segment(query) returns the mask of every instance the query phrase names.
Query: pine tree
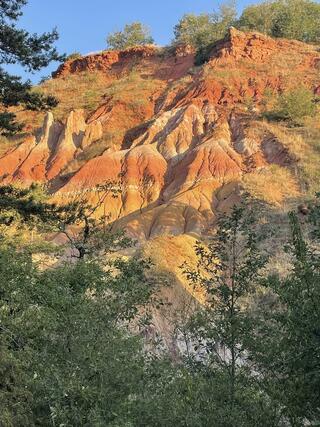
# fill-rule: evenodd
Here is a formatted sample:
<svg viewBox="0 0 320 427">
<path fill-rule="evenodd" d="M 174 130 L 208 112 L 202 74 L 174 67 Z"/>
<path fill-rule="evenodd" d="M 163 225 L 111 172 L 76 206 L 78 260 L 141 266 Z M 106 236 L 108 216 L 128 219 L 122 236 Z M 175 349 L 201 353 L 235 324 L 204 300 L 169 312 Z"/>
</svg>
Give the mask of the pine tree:
<svg viewBox="0 0 320 427">
<path fill-rule="evenodd" d="M 37 71 L 46 66 L 52 61 L 61 61 L 64 57 L 58 54 L 57 50 L 52 45 L 58 38 L 58 34 L 56 30 L 39 35 L 35 34 L 31 34 L 24 30 L 16 28 L 16 23 L 18 19 L 22 14 L 22 7 L 27 4 L 27 0 L 2 0 L 0 3 L 0 103 L 1 107 L 0 112 L 0 134 L 10 134 L 20 131 L 23 126 L 15 121 L 15 114 L 7 108 L 21 105 L 28 110 L 47 110 L 57 105 L 57 100 L 52 96 L 45 96 L 40 93 L 31 92 L 31 81 L 23 82 L 21 78 L 10 74 L 3 66 L 7 64 L 19 64 L 25 69 L 30 72 Z"/>
</svg>

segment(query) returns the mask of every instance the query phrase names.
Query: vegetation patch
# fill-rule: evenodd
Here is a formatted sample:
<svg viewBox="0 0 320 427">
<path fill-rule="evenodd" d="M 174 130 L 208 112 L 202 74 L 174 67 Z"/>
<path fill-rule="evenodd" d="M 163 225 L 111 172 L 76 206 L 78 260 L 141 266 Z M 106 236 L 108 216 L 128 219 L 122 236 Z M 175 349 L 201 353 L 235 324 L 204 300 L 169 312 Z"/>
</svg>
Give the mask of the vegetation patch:
<svg viewBox="0 0 320 427">
<path fill-rule="evenodd" d="M 104 74 L 97 71 L 98 72 L 84 72 L 72 74 L 66 76 L 58 79 L 51 79 L 34 90 L 40 90 L 44 93 L 54 93 L 59 101 L 58 105 L 53 111 L 55 118 L 61 120 L 73 109 L 75 105 L 79 108 L 83 109 L 88 113 L 94 111 L 99 105 L 109 80 Z"/>
<path fill-rule="evenodd" d="M 296 181 L 289 170 L 276 165 L 269 166 L 270 167 L 245 175 L 243 179 L 243 184 L 245 189 L 256 198 L 258 199 L 274 205 L 280 205 L 284 200 L 297 197 L 299 194 L 298 186 Z"/>
<path fill-rule="evenodd" d="M 304 126 L 297 128 L 289 128 L 281 124 L 265 123 L 266 128 L 276 136 L 289 150 L 297 159 L 295 172 L 303 192 L 312 198 L 315 193 L 319 191 L 320 175 L 320 171 L 319 167 L 320 161 L 320 128 L 317 117 L 316 117 L 305 120 Z"/>
<path fill-rule="evenodd" d="M 295 89 L 285 92 L 278 97 L 274 111 L 270 111 L 265 114 L 267 118 L 271 119 L 282 120 L 286 120 L 296 125 L 301 125 L 306 117 L 313 117 L 316 113 L 316 106 L 314 96 L 312 91 L 302 86 Z"/>
</svg>

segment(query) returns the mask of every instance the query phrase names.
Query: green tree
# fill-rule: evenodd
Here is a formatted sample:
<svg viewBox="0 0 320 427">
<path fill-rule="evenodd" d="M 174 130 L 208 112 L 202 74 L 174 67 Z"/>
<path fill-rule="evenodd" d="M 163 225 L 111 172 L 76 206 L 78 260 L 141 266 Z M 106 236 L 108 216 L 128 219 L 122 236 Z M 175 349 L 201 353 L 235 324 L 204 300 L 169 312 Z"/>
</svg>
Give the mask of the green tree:
<svg viewBox="0 0 320 427">
<path fill-rule="evenodd" d="M 2 194 L 0 212 L 2 226 L 38 226 L 40 232 L 47 229 L 42 227 L 43 221 L 50 231 L 56 222 L 56 230 L 60 230 L 61 224 L 79 227 L 79 233 L 88 228 L 87 244 L 84 255 L 78 254 L 76 262 L 65 263 L 60 258 L 59 265 L 43 269 L 40 263 L 35 261 L 30 250 L 8 244 L 4 236 L 0 241 L 0 401 L 1 405 L 0 424 L 7 427 L 42 425 L 115 425 L 129 410 L 135 395 L 140 393 L 145 380 L 143 347 L 137 331 L 144 327 L 155 288 L 152 281 L 144 275 L 149 266 L 148 262 L 134 257 L 127 260 L 114 256 L 106 257 L 118 242 L 120 237 L 98 238 L 98 225 L 91 218 L 91 207 L 85 204 L 83 200 L 70 206 L 57 206 L 43 199 L 42 193 L 36 186 L 29 189 L 19 189 L 9 186 L 1 188 Z M 102 249 L 106 260 L 101 264 L 99 255 Z"/>
<path fill-rule="evenodd" d="M 290 213 L 291 239 L 286 249 L 291 256 L 292 262 L 292 267 L 289 273 L 284 277 L 274 275 L 264 280 L 267 289 L 272 291 L 274 296 L 272 306 L 258 312 L 254 322 L 256 326 L 254 337 L 255 346 L 251 350 L 252 358 L 264 384 L 272 400 L 281 406 L 284 420 L 292 426 L 300 426 L 305 424 L 316 425 L 320 418 L 320 363 L 319 359 L 320 343 L 320 310 L 318 302 L 320 297 L 320 265 L 319 248 L 320 210 L 318 205 L 312 213 L 315 227 L 312 238 L 307 241 L 305 237 L 300 223 L 295 213 Z"/>
<path fill-rule="evenodd" d="M 21 105 L 30 110 L 44 110 L 49 109 L 57 105 L 56 99 L 52 96 L 45 96 L 40 93 L 31 92 L 31 81 L 23 82 L 20 77 L 9 74 L 2 66 L 6 64 L 19 64 L 30 72 L 39 70 L 47 65 L 52 61 L 60 61 L 64 59 L 52 46 L 57 39 L 58 35 L 56 30 L 41 35 L 31 34 L 26 31 L 16 27 L 16 22 L 22 13 L 21 10 L 28 0 L 2 0 L 0 3 L 0 103 L 1 107 L 0 116 L 0 134 L 7 134 L 14 133 L 22 129 L 22 125 L 15 121 L 15 114 L 7 109 L 10 107 Z"/>
<path fill-rule="evenodd" d="M 76 194 L 74 198 L 69 197 L 65 203 L 56 204 L 51 202 L 44 188 L 34 183 L 28 188 L 20 188 L 10 185 L 0 187 L 0 226 L 3 225 L 2 234 L 6 235 L 5 229 L 12 225 L 18 228 L 18 237 L 21 230 L 32 230 L 39 234 L 40 238 L 47 233 L 59 233 L 65 237 L 66 242 L 63 246 L 61 242 L 59 254 L 64 250 L 65 254 L 77 259 L 82 259 L 86 257 L 93 257 L 103 259 L 105 254 L 130 246 L 133 242 L 120 230 L 111 233 L 111 227 L 108 223 L 108 215 L 98 215 L 97 211 L 104 203 L 107 196 L 117 197 L 120 190 L 119 185 L 114 182 L 107 182 L 98 186 L 93 190 L 85 190 Z M 33 250 L 49 250 L 48 245 L 33 245 Z M 89 200 L 90 196 L 95 199 L 92 204 Z M 26 243 L 31 250 L 30 240 Z M 20 239 L 19 244 L 23 244 Z"/>
<path fill-rule="evenodd" d="M 109 263 L 107 271 L 92 261 L 83 261 L 40 271 L 28 254 L 9 250 L 0 250 L 1 279 L 0 284 L 0 334 L 2 355 L 0 364 L 3 375 L 1 380 L 0 399 L 5 409 L 0 416 L 0 425 L 10 426 L 39 425 L 105 425 L 114 420 L 130 405 L 130 397 L 139 392 L 143 371 L 143 355 L 140 339 L 128 331 L 127 326 L 134 318 L 138 326 L 137 314 L 149 299 L 153 288 L 144 275 L 146 264 L 137 260 L 124 261 L 119 259 Z"/>
<path fill-rule="evenodd" d="M 189 44 L 195 47 L 198 47 L 209 44 L 215 36 L 211 34 L 212 30 L 212 20 L 210 15 L 205 13 L 198 15 L 192 14 L 188 14 L 184 15 L 174 29 L 174 34 L 175 36 L 174 43 L 178 43 Z"/>
<path fill-rule="evenodd" d="M 208 305 L 196 314 L 190 324 L 190 336 L 195 345 L 194 366 L 202 375 L 202 382 L 207 378 L 206 389 L 212 389 L 211 413 L 215 416 L 211 421 L 211 425 L 220 426 L 241 426 L 274 425 L 278 408 L 270 407 L 267 395 L 260 390 L 259 381 L 255 379 L 249 364 L 246 344 L 253 325 L 248 314 L 248 305 L 267 260 L 266 256 L 258 248 L 263 235 L 258 229 L 253 207 L 248 209 L 243 206 L 237 206 L 232 209 L 231 213 L 220 218 L 218 222 L 216 234 L 207 246 L 198 243 L 196 249 L 199 259 L 197 271 L 186 267 L 184 271 L 191 284 L 195 286 L 200 286 L 208 292 Z"/>
<path fill-rule="evenodd" d="M 257 31 L 268 35 L 273 37 L 273 29 L 274 23 L 278 16 L 282 6 L 280 1 L 265 1 L 258 4 L 254 4 L 249 6 L 244 9 L 239 19 L 236 24 L 237 28 L 247 31 Z"/>
<path fill-rule="evenodd" d="M 37 225 L 43 222 L 45 222 L 54 205 L 47 202 L 47 197 L 44 189 L 36 184 L 32 184 L 29 188 L 21 188 L 11 185 L 6 185 L 0 186 L 0 225 L 11 226 L 13 223 L 22 225 L 22 223 L 28 224 L 28 226 Z"/>
<path fill-rule="evenodd" d="M 173 43 L 177 44 L 181 43 L 185 44 L 189 44 L 196 48 L 199 57 L 197 62 L 201 63 L 201 58 L 205 56 L 206 50 L 210 48 L 211 44 L 224 37 L 228 28 L 235 22 L 237 14 L 235 4 L 233 1 L 220 4 L 218 11 L 210 14 L 199 14 L 201 15 L 189 14 L 184 15 L 179 22 L 174 28 L 174 33 L 175 37 Z"/>
<path fill-rule="evenodd" d="M 139 22 L 133 22 L 133 23 L 125 25 L 124 30 L 115 32 L 109 34 L 107 38 L 107 44 L 109 48 L 116 50 L 123 50 L 133 46 L 140 45 L 153 44 L 154 41 L 151 35 L 148 27 Z"/>
<path fill-rule="evenodd" d="M 120 189 L 119 185 L 112 181 L 99 185 L 94 189 L 84 190 L 76 194 L 73 199 L 68 198 L 66 203 L 58 205 L 47 203 L 47 207 L 44 215 L 46 219 L 42 219 L 43 231 L 53 231 L 63 234 L 66 238 L 66 246 L 71 252 L 71 257 L 81 259 L 85 257 L 103 257 L 108 252 L 119 250 L 131 245 L 132 241 L 124 235 L 123 231 L 111 232 L 111 227 L 108 223 L 108 214 L 103 215 L 97 212 L 104 204 L 108 194 L 115 198 L 119 195 Z M 95 200 L 90 204 L 90 197 Z M 42 201 L 42 206 L 45 206 Z"/>
<path fill-rule="evenodd" d="M 274 37 L 280 37 L 300 40 L 306 42 L 318 42 L 320 39 L 320 7 L 319 3 L 308 0 L 276 0 L 274 1 L 266 1 L 257 5 L 251 5 L 245 8 L 237 23 L 238 28 L 246 30 L 254 30 L 259 31 Z"/>
<path fill-rule="evenodd" d="M 283 3 L 273 23 L 272 35 L 276 37 L 280 37 L 300 40 L 306 42 L 320 42 L 320 7 L 319 3 L 308 0 L 288 0 Z"/>
</svg>

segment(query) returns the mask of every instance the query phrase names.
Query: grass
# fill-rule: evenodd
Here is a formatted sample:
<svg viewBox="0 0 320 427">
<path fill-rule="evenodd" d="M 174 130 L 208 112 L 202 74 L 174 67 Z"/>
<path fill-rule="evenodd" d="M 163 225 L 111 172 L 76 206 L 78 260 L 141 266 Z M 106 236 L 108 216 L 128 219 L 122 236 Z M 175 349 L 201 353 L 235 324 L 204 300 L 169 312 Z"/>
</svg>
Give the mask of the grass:
<svg viewBox="0 0 320 427">
<path fill-rule="evenodd" d="M 73 108 L 84 109 L 87 114 L 92 113 L 105 99 L 110 98 L 110 105 L 115 104 L 122 101 L 127 103 L 129 107 L 133 109 L 138 108 L 146 104 L 151 93 L 159 87 L 159 81 L 149 78 L 144 78 L 136 71 L 133 68 L 129 73 L 118 79 L 116 75 L 106 74 L 98 71 L 94 72 L 83 72 L 72 74 L 62 78 L 53 79 L 45 82 L 40 87 L 34 90 L 40 90 L 48 94 L 53 94 L 59 100 L 59 104 L 53 111 L 55 118 L 62 120 Z"/>
<path fill-rule="evenodd" d="M 299 190 L 298 185 L 290 170 L 276 165 L 272 165 L 267 168 L 247 174 L 243 178 L 244 189 L 258 199 L 270 204 L 279 206 L 287 199 L 299 196 Z"/>
<path fill-rule="evenodd" d="M 211 66 L 213 65 L 208 64 L 203 67 L 203 72 L 202 76 L 203 80 L 213 80 L 217 81 L 222 85 L 234 91 L 236 83 L 240 80 L 247 80 L 248 76 L 248 73 L 236 67 L 232 68 L 228 67 L 223 63 L 216 66 Z"/>
<path fill-rule="evenodd" d="M 123 102 L 127 110 L 131 110 L 130 117 L 140 113 L 144 117 L 144 110 L 148 103 L 150 96 L 164 84 L 156 79 L 144 78 L 134 69 L 129 72 L 118 79 L 116 75 L 106 74 L 98 71 L 94 72 L 84 72 L 72 74 L 62 78 L 53 79 L 46 81 L 39 86 L 34 88 L 35 91 L 41 91 L 46 94 L 53 94 L 59 101 L 59 105 L 52 111 L 56 120 L 64 121 L 71 110 L 76 109 L 83 109 L 87 115 L 93 112 L 104 102 L 108 102 L 110 106 Z M 21 109 L 15 109 L 18 121 L 25 123 L 26 127 L 26 132 L 32 133 L 42 125 L 45 112 L 34 112 Z M 100 142 L 95 144 L 83 153 L 83 158 L 76 159 L 82 164 L 85 160 L 101 154 L 106 148 L 112 131 L 106 133 L 105 137 Z M 0 137 L 0 155 L 5 153 L 10 147 L 15 145 L 26 136 L 21 133 L 21 137 L 9 138 Z"/>
<path fill-rule="evenodd" d="M 230 89 L 234 89 L 234 82 L 247 81 L 249 77 L 263 79 L 268 79 L 272 76 L 281 78 L 282 83 L 288 88 L 296 89 L 297 81 L 304 81 L 305 77 L 305 73 L 301 65 L 305 63 L 307 53 L 315 49 L 306 47 L 293 55 L 291 49 L 283 49 L 268 56 L 262 61 L 255 61 L 245 58 L 241 58 L 234 62 L 221 61 L 214 65 L 206 63 L 203 67 L 203 79 L 215 79 Z M 308 81 L 310 85 L 315 85 L 319 80 L 319 69 L 309 67 L 307 71 Z"/>
<path fill-rule="evenodd" d="M 59 104 L 53 111 L 55 118 L 62 121 L 70 111 L 75 108 L 79 109 L 83 109 L 88 113 L 93 112 L 99 105 L 110 80 L 101 72 L 82 72 L 80 73 L 71 74 L 65 77 L 49 80 L 45 82 L 39 87 L 35 88 L 35 90 L 40 90 L 47 94 L 53 94 L 59 100 Z"/>
<path fill-rule="evenodd" d="M 134 108 L 142 106 L 146 104 L 151 93 L 155 91 L 159 86 L 159 81 L 155 79 L 147 78 L 143 78 L 137 71 L 133 69 L 129 74 L 118 80 L 116 80 L 110 85 L 107 88 L 104 95 L 106 97 L 111 97 L 112 99 L 111 103 L 115 104 L 119 102 L 125 101 L 128 97 L 129 99 L 128 106 L 134 109 Z"/>
<path fill-rule="evenodd" d="M 266 123 L 265 126 L 282 142 L 287 146 L 289 150 L 298 160 L 296 166 L 296 172 L 302 191 L 309 197 L 313 197 L 315 193 L 320 190 L 320 170 L 319 166 L 320 162 L 320 129 L 319 116 L 312 118 L 307 118 L 304 123 L 304 126 L 290 128 L 286 127 L 282 124 Z"/>
<path fill-rule="evenodd" d="M 196 242 L 196 238 L 186 235 L 182 235 L 178 236 L 159 236 L 146 242 L 143 249 L 143 255 L 152 260 L 154 266 L 155 274 L 160 271 L 169 275 L 171 284 L 182 285 L 185 290 L 192 295 L 199 301 L 203 301 L 204 297 L 203 289 L 194 289 L 190 284 L 183 273 L 182 265 L 185 261 L 192 268 L 196 268 L 198 259 L 194 249 Z"/>
<path fill-rule="evenodd" d="M 0 136 L 0 157 L 6 153 L 14 144 L 7 138 L 3 136 Z"/>
</svg>

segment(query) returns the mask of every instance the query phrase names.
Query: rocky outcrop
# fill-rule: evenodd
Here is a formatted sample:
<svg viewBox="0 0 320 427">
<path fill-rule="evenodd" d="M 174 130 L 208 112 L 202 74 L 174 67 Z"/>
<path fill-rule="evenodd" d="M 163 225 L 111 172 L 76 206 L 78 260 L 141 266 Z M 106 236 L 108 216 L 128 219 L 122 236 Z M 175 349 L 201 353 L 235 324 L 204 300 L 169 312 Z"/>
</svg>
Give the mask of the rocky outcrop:
<svg viewBox="0 0 320 427">
<path fill-rule="evenodd" d="M 132 235 L 142 240 L 149 239 L 161 234 L 199 234 L 207 231 L 215 219 L 217 212 L 226 210 L 238 198 L 242 180 L 246 175 L 262 170 L 272 164 L 286 168 L 296 161 L 285 141 L 280 140 L 258 117 L 265 91 L 277 93 L 291 87 L 294 81 L 301 81 L 317 94 L 320 86 L 316 66 L 319 54 L 314 47 L 298 42 L 272 39 L 258 33 L 244 33 L 232 28 L 227 36 L 212 47 L 208 63 L 193 70 L 194 50 L 188 46 L 177 46 L 171 49 L 161 49 L 154 46 L 137 47 L 122 51 L 104 52 L 65 62 L 55 73 L 56 79 L 81 72 L 102 72 L 106 78 L 106 90 L 115 81 L 115 87 L 126 92 L 117 97 L 109 90 L 101 94 L 101 103 L 89 114 L 76 108 L 67 115 L 64 122 L 56 121 L 51 113 L 47 114 L 40 130 L 0 158 L 0 175 L 3 182 L 47 182 L 56 197 L 66 199 L 69 195 L 89 191 L 93 200 L 98 185 L 110 181 L 117 182 L 122 191 L 119 197 L 107 196 L 100 213 L 109 214 L 115 228 L 125 226 Z M 140 78 L 128 84 L 128 76 L 134 63 Z M 291 73 L 285 74 L 289 66 Z M 143 100 L 137 97 L 143 93 Z"/>
<path fill-rule="evenodd" d="M 231 27 L 228 31 L 227 37 L 215 43 L 210 53 L 211 60 L 226 59 L 239 61 L 241 59 L 254 61 L 258 63 L 267 61 L 269 57 L 281 52 L 287 54 L 293 51 L 300 54 L 306 52 L 306 45 L 301 42 L 293 40 L 278 39 L 274 39 L 258 32 L 243 32 Z M 316 50 L 314 52 L 317 57 Z"/>
<path fill-rule="evenodd" d="M 120 73 L 126 69 L 140 61 L 144 61 L 148 64 L 161 64 L 161 69 L 156 71 L 162 76 L 165 75 L 164 70 L 169 66 L 173 72 L 173 68 L 181 69 L 182 74 L 185 70 L 184 63 L 189 67 L 192 65 L 195 53 L 194 49 L 188 45 L 179 45 L 172 49 L 162 48 L 152 45 L 145 45 L 132 47 L 122 51 L 112 50 L 91 54 L 75 59 L 68 60 L 59 67 L 52 75 L 53 78 L 63 77 L 70 74 L 86 71 L 96 71 Z M 177 70 L 174 71 L 175 75 L 177 75 Z M 162 60 L 165 56 L 165 61 Z"/>
<path fill-rule="evenodd" d="M 50 181 L 63 171 L 66 165 L 88 146 L 102 137 L 102 127 L 100 121 L 92 121 L 89 125 L 85 122 L 83 110 L 75 110 L 70 112 L 65 124 L 54 120 L 53 114 L 50 111 L 45 117 L 43 125 L 36 135 L 28 139 L 4 155 L 0 160 L 0 174 L 3 182 L 18 181 L 22 183 L 29 184 L 32 182 L 43 182 Z"/>
<path fill-rule="evenodd" d="M 211 59 L 221 59 L 219 58 L 236 60 L 243 59 L 248 59 L 256 61 L 264 61 L 269 56 L 273 54 L 281 45 L 275 40 L 262 34 L 256 32 L 246 33 L 243 32 L 231 27 L 228 32 L 226 38 L 218 42 L 214 45 L 210 55 Z"/>
<path fill-rule="evenodd" d="M 2 157 L 0 159 L 0 175 L 2 183 L 12 181 L 14 173 L 18 170 L 19 166 L 26 160 L 36 145 L 36 140 L 35 136 L 30 136 L 22 143 L 17 147 L 13 148 Z"/>
<path fill-rule="evenodd" d="M 38 135 L 35 145 L 30 151 L 13 174 L 13 179 L 16 180 L 27 183 L 37 181 L 44 181 L 46 178 L 46 169 L 50 154 L 55 150 L 59 136 L 62 132 L 63 126 L 60 122 L 55 122 L 52 113 L 47 113 L 43 126 Z"/>
<path fill-rule="evenodd" d="M 60 66 L 57 71 L 53 73 L 53 77 L 62 77 L 71 73 L 75 73 L 83 71 L 109 71 L 115 64 L 119 65 L 123 65 L 128 62 L 133 62 L 143 58 L 151 57 L 159 54 L 160 49 L 152 45 L 147 45 L 143 46 L 136 46 L 122 51 L 112 50 L 91 54 L 78 58 L 69 60 Z"/>
</svg>

